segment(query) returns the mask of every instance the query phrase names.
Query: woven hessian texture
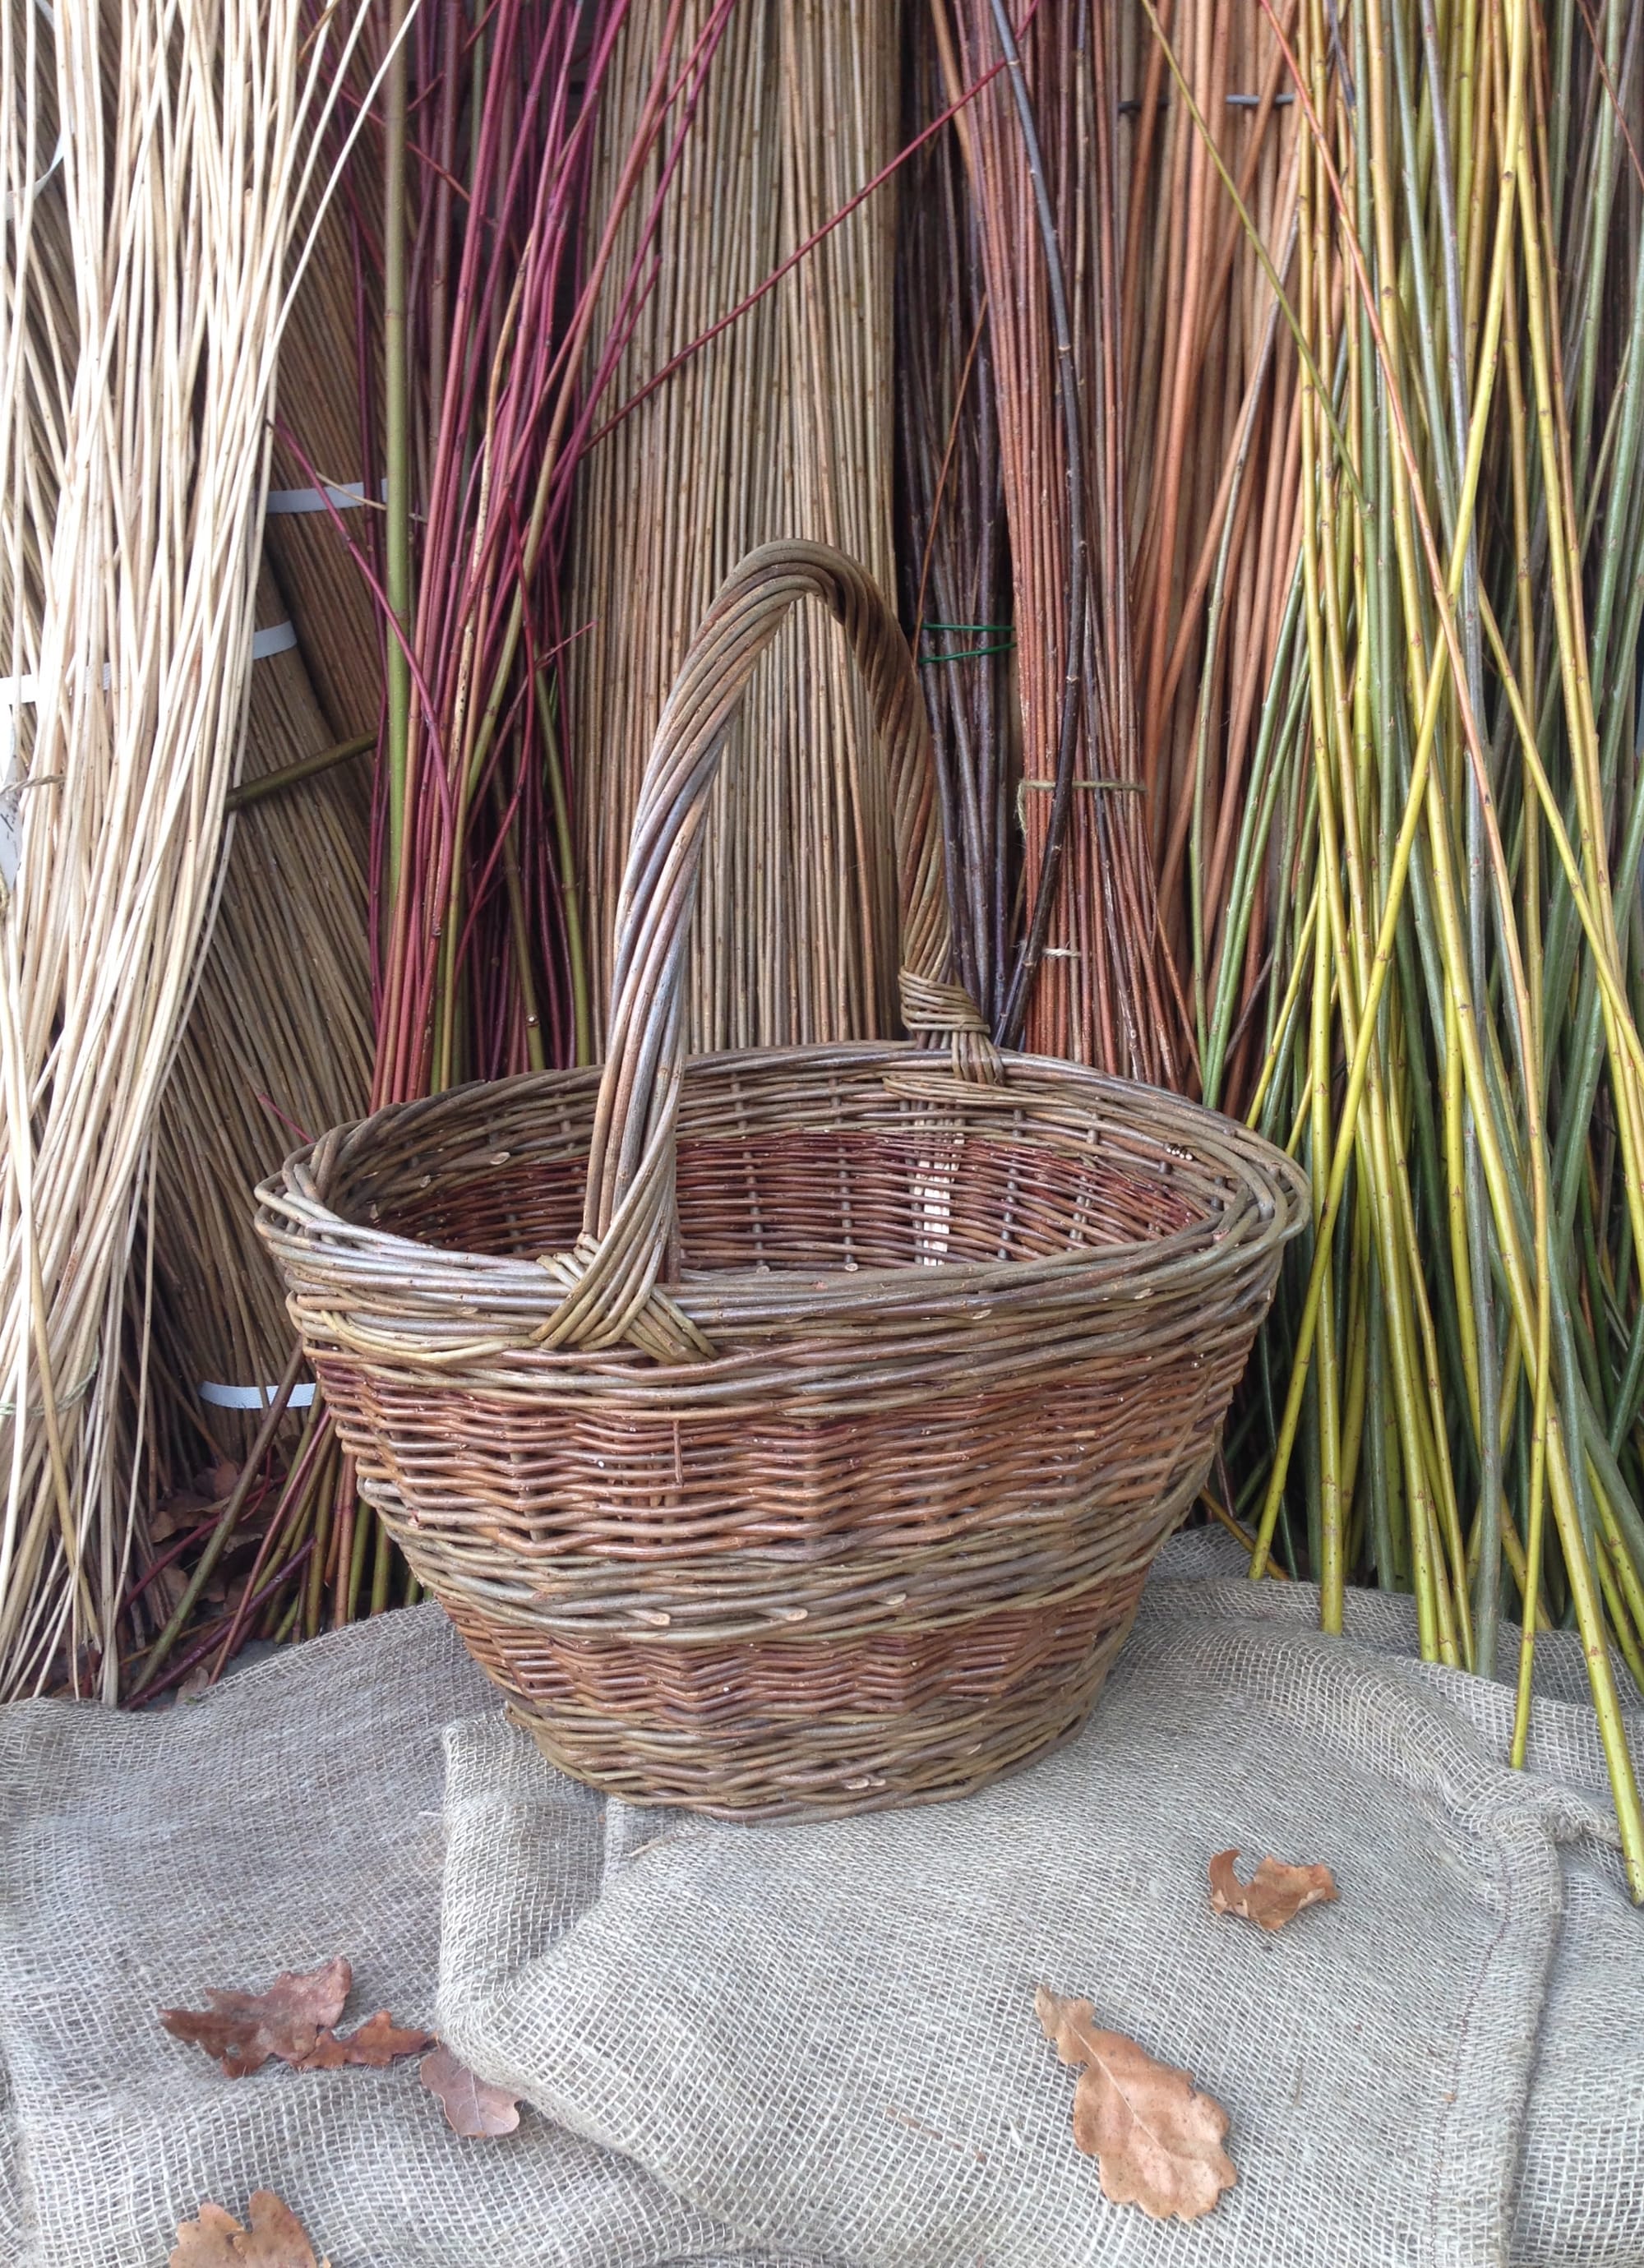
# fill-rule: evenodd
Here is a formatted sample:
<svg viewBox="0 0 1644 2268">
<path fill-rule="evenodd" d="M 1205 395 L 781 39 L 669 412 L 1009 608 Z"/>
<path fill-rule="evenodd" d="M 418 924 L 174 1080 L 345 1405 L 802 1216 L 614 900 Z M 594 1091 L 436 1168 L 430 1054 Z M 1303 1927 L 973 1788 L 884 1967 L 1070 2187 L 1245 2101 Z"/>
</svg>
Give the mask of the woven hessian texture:
<svg viewBox="0 0 1644 2268">
<path fill-rule="evenodd" d="M 284 2198 L 336 2268 L 645 2268 L 747 2258 L 736 2237 L 624 2161 L 526 2111 L 519 2132 L 489 2143 L 459 2139 L 409 2061 L 389 2069 L 299 2073 L 275 2065 L 237 2082 L 159 2029 L 160 2006 L 201 2006 L 206 1987 L 253 1988 L 343 1952 L 355 1966 L 349 2020 L 387 2006 L 402 2022 L 430 2025 L 436 1975 L 442 1852 L 440 1725 L 492 1697 L 436 1608 L 386 1616 L 276 1657 L 190 1706 L 128 1717 L 92 1705 L 37 1701 L 0 1711 L 0 2043 L 11 2097 L 13 2151 L 0 2174 L 0 2262 L 20 2268 L 162 2268 L 180 2222 L 208 2198 L 242 2215 L 251 2190 L 266 2185 Z"/>
<path fill-rule="evenodd" d="M 1179 1579 L 1192 1559 L 1173 1546 L 1086 1731 L 1054 1756 L 955 1807 L 763 1829 L 608 1807 L 603 1889 L 568 1932 L 565 1911 L 587 1898 L 585 1799 L 494 1716 L 452 1730 L 440 2009 L 468 2060 L 757 2240 L 813 2248 L 880 2268 L 1077 2268 L 1085 2262 L 1157 2268 L 1636 2268 L 1644 2257 L 1644 1919 L 1627 1904 L 1601 1751 L 1573 1644 L 1546 1640 L 1529 1774 L 1506 1769 L 1511 1693 L 1415 1660 L 1412 1620 L 1399 1602 L 1352 1601 L 1346 1639 L 1322 1636 L 1310 1587 Z M 1038 1983 L 1094 2001 L 1098 2020 L 1190 2071 L 1227 2108 L 1239 2184 L 1202 2224 L 1155 2223 L 1102 2198 L 1095 2165 L 1071 2146 L 1073 2086 L 1034 2022 Z M 1341 1897 L 1272 1936 L 1208 1910 L 1206 1859 L 1227 1845 L 1334 1867 Z"/>
</svg>

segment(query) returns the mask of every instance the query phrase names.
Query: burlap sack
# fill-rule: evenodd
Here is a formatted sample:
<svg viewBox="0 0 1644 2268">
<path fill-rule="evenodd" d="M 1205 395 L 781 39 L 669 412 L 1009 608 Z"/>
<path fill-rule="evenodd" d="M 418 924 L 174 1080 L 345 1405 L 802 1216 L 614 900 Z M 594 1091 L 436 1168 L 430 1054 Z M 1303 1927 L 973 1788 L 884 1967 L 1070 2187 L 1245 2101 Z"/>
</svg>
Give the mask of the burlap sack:
<svg viewBox="0 0 1644 2268">
<path fill-rule="evenodd" d="M 237 2082 L 159 2029 L 161 2005 L 200 2006 L 205 1986 L 259 1987 L 278 1972 L 346 1953 L 357 1975 L 350 2014 L 387 2007 L 406 2023 L 431 2021 L 442 1860 L 440 1726 L 492 1698 L 436 1608 L 384 1617 L 274 1658 L 188 1707 L 136 1718 L 55 1702 L 0 1710 L 0 2052 L 12 2105 L 14 2155 L 0 2179 L 0 2259 L 35 2268 L 160 2268 L 180 2221 L 209 2197 L 239 2213 L 257 2185 L 282 2194 L 337 2268 L 639 2268 L 747 2257 L 736 2236 L 623 2161 L 527 2111 L 519 2133 L 493 2142 L 464 2141 L 449 2130 L 414 2066 L 301 2074 L 274 2066 Z"/>
<path fill-rule="evenodd" d="M 1151 1583 L 1139 1623 L 1086 1734 L 1047 1763 L 964 1804 L 822 1825 L 748 1829 L 608 1807 L 601 1857 L 583 1798 L 491 1713 L 450 1734 L 440 2008 L 444 2029 L 470 2062 L 751 2237 L 896 2268 L 1073 2268 L 1087 2262 L 1224 2268 L 1638 2268 L 1644 2256 L 1644 1921 L 1627 1904 L 1592 1714 L 1574 1697 L 1537 1701 L 1531 1773 L 1504 1767 L 1510 1693 L 1408 1659 L 1414 1634 L 1396 1602 L 1354 1602 L 1354 1638 L 1323 1638 L 1310 1591 L 1166 1578 Z M 1031 2001 L 1036 1983 L 1094 1999 L 1099 2019 L 1190 2071 L 1228 2109 L 1239 2184 L 1203 2223 L 1156 2222 L 1110 2203 L 1069 2136 L 1073 2080 L 1038 2034 Z M 1272 1937 L 1208 1910 L 1205 1860 L 1226 1845 L 1333 1866 L 1342 1896 Z M 1559 1641 L 1541 1648 L 1549 1693 L 1574 1695 L 1580 1660 Z"/>
</svg>

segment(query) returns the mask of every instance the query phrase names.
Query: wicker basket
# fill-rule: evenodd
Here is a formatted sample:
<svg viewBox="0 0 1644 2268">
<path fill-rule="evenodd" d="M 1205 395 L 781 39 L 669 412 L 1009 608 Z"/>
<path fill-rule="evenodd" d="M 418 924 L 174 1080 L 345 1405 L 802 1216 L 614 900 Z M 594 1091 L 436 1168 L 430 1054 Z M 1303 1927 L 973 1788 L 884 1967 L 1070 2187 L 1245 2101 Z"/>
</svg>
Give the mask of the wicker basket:
<svg viewBox="0 0 1644 2268">
<path fill-rule="evenodd" d="M 1059 1062 L 996 1053 L 969 998 L 950 984 L 925 711 L 902 635 L 866 577 L 821 546 L 786 543 L 749 556 L 704 622 L 660 725 L 635 824 L 620 909 L 607 1066 L 479 1085 L 380 1113 L 299 1152 L 260 1192 L 260 1227 L 284 1270 L 301 1336 L 369 1499 L 551 1761 L 617 1794 L 754 1818 L 956 1797 L 1048 1749 L 1080 1723 L 1131 1622 L 1152 1556 L 1192 1504 L 1308 1192 L 1293 1165 L 1238 1127 L 1176 1099 Z M 912 1043 L 838 1045 L 681 1059 L 681 977 L 706 801 L 726 719 L 789 605 L 820 596 L 841 622 L 862 669 L 888 760 L 904 912 L 903 1010 Z"/>
</svg>

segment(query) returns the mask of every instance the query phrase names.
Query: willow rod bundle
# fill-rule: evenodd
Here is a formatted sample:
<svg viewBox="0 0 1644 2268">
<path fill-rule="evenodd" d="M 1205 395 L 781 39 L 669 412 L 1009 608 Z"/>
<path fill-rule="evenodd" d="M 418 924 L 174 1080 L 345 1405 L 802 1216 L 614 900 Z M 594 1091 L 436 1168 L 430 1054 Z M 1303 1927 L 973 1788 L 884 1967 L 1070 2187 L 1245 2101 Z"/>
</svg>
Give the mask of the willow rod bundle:
<svg viewBox="0 0 1644 2268">
<path fill-rule="evenodd" d="M 1339 1628 L 1346 1574 L 1359 1565 L 1415 1592 L 1425 1652 L 1492 1669 L 1509 1609 L 1522 1618 L 1516 1756 L 1525 1752 L 1537 1625 L 1563 1616 L 1582 1632 L 1633 1890 L 1644 1896 L 1644 1822 L 1618 1707 L 1617 1670 L 1644 1684 L 1644 1049 L 1639 1041 L 1640 790 L 1637 662 L 1644 585 L 1623 570 L 1644 534 L 1644 173 L 1637 167 L 1640 10 L 1620 4 L 1556 40 L 1537 0 L 1499 0 L 1449 14 L 1387 0 L 1330 23 L 1317 0 L 1302 0 L 1293 25 L 1262 0 L 1299 109 L 1296 269 L 1286 311 L 1300 363 L 1301 573 L 1294 618 L 1265 691 L 1263 733 L 1286 780 L 1272 843 L 1283 845 L 1264 1064 L 1250 1113 L 1310 1163 L 1316 1209 L 1311 1263 L 1272 1336 L 1271 1380 L 1234 1454 L 1257 1528 L 1255 1570 L 1279 1546 L 1320 1573 L 1326 1626 Z M 1180 55 L 1164 48 L 1175 92 L 1210 136 Z"/>
<path fill-rule="evenodd" d="M 918 660 L 931 718 L 955 970 L 991 1025 L 999 1025 L 1013 968 L 1018 878 L 1012 718 L 1009 547 L 1005 524 L 995 386 L 980 246 L 957 131 L 934 137 L 908 169 L 898 227 L 896 294 L 899 489 L 904 516 L 898 545 L 903 619 Z M 946 107 L 940 63 L 927 20 L 916 11 L 906 42 L 906 128 L 910 140 Z"/>
<path fill-rule="evenodd" d="M 652 242 L 662 195 L 686 144 L 728 0 L 689 30 L 676 5 L 638 91 L 601 230 L 583 257 L 583 197 L 625 8 L 509 0 L 476 18 L 457 0 L 426 9 L 387 69 L 380 129 L 381 225 L 358 234 L 381 281 L 385 476 L 381 546 L 357 533 L 333 497 L 327 515 L 380 608 L 387 664 L 372 851 L 374 1045 L 372 1099 L 379 1103 L 569 1057 L 589 1046 L 586 971 L 562 758 L 560 572 L 574 478 L 627 332 L 653 280 Z M 327 1412 L 316 1403 L 257 1550 L 255 1602 L 276 1629 L 309 1628 L 387 1603 L 397 1577 L 384 1530 L 360 1503 Z M 150 1676 L 163 1668 L 180 1632 L 174 1616 L 151 1654 Z M 217 1653 L 220 1663 L 249 1625 L 250 1606 L 232 1617 Z M 270 1596 L 304 1569 L 300 1595 Z"/>
<path fill-rule="evenodd" d="M 1007 71 L 980 95 L 962 135 L 978 217 L 1014 578 L 1026 894 L 1021 946 L 1001 1012 L 1001 1036 L 1150 1079 L 1184 1083 L 1188 1038 L 1176 974 L 1160 935 L 1136 734 L 1125 549 L 1124 460 L 1119 356 L 1116 57 L 1110 13 L 1073 0 L 1044 0 L 1019 47 L 1004 0 L 965 0 L 932 11 L 952 98 L 1000 57 Z"/>
<path fill-rule="evenodd" d="M 257 603 L 258 631 L 269 650 L 253 658 L 241 780 L 224 836 L 224 866 L 217 917 L 160 1108 L 151 1197 L 156 1278 L 180 1373 L 171 1380 L 193 1424 L 225 1451 L 241 1453 L 258 1425 L 257 1395 L 280 1376 L 289 1352 L 291 1330 L 278 1280 L 254 1234 L 245 1195 L 308 1132 L 360 1116 L 369 1094 L 372 1048 L 367 877 L 368 812 L 361 767 L 337 769 L 283 792 L 258 792 L 294 762 L 326 751 L 332 739 L 284 610 L 284 602 L 265 566 Z"/>
<path fill-rule="evenodd" d="M 252 1522 L 283 1464 L 302 1467 L 308 1443 L 293 1412 L 269 1436 L 269 1467 L 254 1474 L 232 1533 L 217 1539 L 220 1515 L 188 1521 L 175 1494 L 156 1518 L 159 1493 L 225 1455 L 232 1469 L 263 1432 L 267 1403 L 289 1361 L 290 1328 L 279 1281 L 253 1233 L 245 1196 L 307 1130 L 357 1117 L 367 1105 L 372 1060 L 369 886 L 370 777 L 362 757 L 375 735 L 383 702 L 380 643 L 371 593 L 338 529 L 338 514 L 369 510 L 372 387 L 358 349 L 372 329 L 370 278 L 358 250 L 359 193 L 379 170 L 358 143 L 335 196 L 311 192 L 299 225 L 316 231 L 280 340 L 279 385 L 240 784 L 231 797 L 217 916 L 161 1105 L 149 1204 L 152 1233 L 135 1258 L 127 1301 L 139 1336 L 147 1306 L 146 1507 L 135 1541 L 123 1640 L 138 1690 L 185 1676 L 210 1633 L 220 1642 L 233 1616 L 181 1635 L 194 1604 L 242 1569 Z M 297 1559 L 301 1545 L 256 1572 L 268 1630 L 319 1627 L 321 1599 Z M 312 1464 L 313 1498 L 334 1501 L 341 1476 L 330 1440 Z M 173 1524 L 195 1528 L 195 1564 L 177 1566 Z"/>
<path fill-rule="evenodd" d="M 0 1540 L 0 1690 L 29 1690 L 61 1663 L 112 1696 L 119 1680 L 113 1632 L 133 1505 L 121 1410 L 121 1317 L 128 1255 L 146 1182 L 156 1110 L 210 915 L 225 798 L 238 762 L 253 624 L 257 526 L 280 323 L 312 147 L 349 27 L 330 18 L 306 40 L 295 5 L 225 4 L 203 15 L 125 0 L 103 20 L 82 9 L 0 17 L 6 277 L 0 300 L 0 422 L 6 490 L 8 668 L 23 779 L 17 874 L 0 919 L 0 1067 L 6 1132 L 0 1197 L 0 1454 L 7 1484 Z M 49 173 L 36 136 L 42 74 L 70 129 Z M 63 284 L 45 271 L 66 248 L 74 284 L 73 323 L 60 321 Z M 60 200 L 61 225 L 40 225 L 39 206 Z"/>
<path fill-rule="evenodd" d="M 1263 701 L 1285 638 L 1295 644 L 1294 599 L 1301 537 L 1299 409 L 1294 349 L 1271 279 L 1289 277 L 1295 263 L 1296 110 L 1279 48 L 1260 10 L 1225 1 L 1185 11 L 1165 3 L 1160 26 L 1179 26 L 1180 65 L 1213 151 L 1171 78 L 1139 7 L 1126 12 L 1124 117 L 1125 215 L 1122 304 L 1126 375 L 1130 579 L 1140 748 L 1162 928 L 1178 967 L 1191 972 L 1194 1033 L 1204 1098 L 1233 1108 L 1259 1068 L 1267 909 L 1279 878 L 1260 852 L 1279 775 Z M 1233 181 L 1253 228 L 1248 237 L 1218 173 Z"/>
<path fill-rule="evenodd" d="M 361 134 L 335 195 L 319 215 L 313 248 L 293 300 L 280 346 L 280 410 L 275 431 L 264 549 L 299 638 L 303 661 L 335 745 L 378 733 L 383 700 L 382 632 L 368 581 L 358 571 L 344 531 L 372 530 L 361 548 L 380 562 L 382 509 L 381 297 L 374 235 L 364 225 L 380 202 L 380 167 L 372 137 Z"/>
<path fill-rule="evenodd" d="M 390 636 L 380 887 L 384 919 L 375 1099 L 380 1103 L 564 1057 L 586 1015 L 559 740 L 561 624 L 557 579 L 575 476 L 625 334 L 651 285 L 658 196 L 646 174 L 659 159 L 667 180 L 685 145 L 727 0 L 693 33 L 678 4 L 644 74 L 598 239 L 584 250 L 581 219 L 592 141 L 603 118 L 625 7 L 584 11 L 557 0 L 542 11 L 506 0 L 470 38 L 459 4 L 429 19 L 415 54 L 420 85 L 401 89 L 385 128 L 387 533 L 384 594 L 399 626 Z M 460 212 L 439 163 L 423 162 L 414 199 L 405 174 L 412 151 L 399 99 L 414 102 L 432 147 L 467 139 L 466 196 Z"/>
<path fill-rule="evenodd" d="M 278 1281 L 252 1232 L 245 1197 L 306 1131 L 359 1116 L 369 1096 L 372 1047 L 368 877 L 371 781 L 362 743 L 375 737 L 382 706 L 381 644 L 370 589 L 337 528 L 336 511 L 381 510 L 372 490 L 372 363 L 359 350 L 375 328 L 364 259 L 356 260 L 358 196 L 379 170 L 358 143 L 335 195 L 310 193 L 300 225 L 315 232 L 281 336 L 275 428 L 241 781 L 225 840 L 218 914 L 162 1108 L 152 1201 L 157 1309 L 165 1346 L 151 1350 L 151 1435 L 169 1477 L 192 1471 L 203 1436 L 217 1450 L 241 1454 L 261 1422 L 257 1401 L 286 1365 L 291 1333 Z M 340 745 L 351 753 L 307 778 L 286 779 L 293 767 L 319 764 Z"/>
<path fill-rule="evenodd" d="M 592 1004 L 602 1015 L 622 865 L 649 742 L 688 641 L 726 571 L 768 537 L 807 536 L 833 544 L 866 566 L 883 591 L 896 585 L 890 519 L 893 198 L 874 198 L 826 235 L 792 273 L 646 398 L 586 460 L 569 577 L 566 721 L 588 907 Z M 755 677 L 716 791 L 696 923 L 688 1027 L 697 1049 L 872 1035 L 895 1028 L 897 945 L 889 836 L 863 696 L 818 608 L 807 606 L 783 629 Z M 656 273 L 614 375 L 613 397 L 624 401 L 742 301 L 887 165 L 897 145 L 897 11 L 864 0 L 830 7 L 783 0 L 730 11 L 701 92 L 697 124 L 663 198 L 655 240 Z M 635 0 L 623 32 L 618 99 L 603 116 L 587 227 L 598 237 L 672 11 L 663 0 Z M 693 33 L 721 12 L 700 0 L 687 14 Z"/>
</svg>

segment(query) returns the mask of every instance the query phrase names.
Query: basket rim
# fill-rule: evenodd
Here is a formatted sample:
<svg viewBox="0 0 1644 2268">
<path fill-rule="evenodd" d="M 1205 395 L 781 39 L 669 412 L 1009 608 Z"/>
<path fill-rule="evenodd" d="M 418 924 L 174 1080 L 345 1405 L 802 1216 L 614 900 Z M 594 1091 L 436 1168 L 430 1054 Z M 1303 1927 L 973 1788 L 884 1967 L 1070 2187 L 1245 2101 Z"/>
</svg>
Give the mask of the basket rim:
<svg viewBox="0 0 1644 2268">
<path fill-rule="evenodd" d="M 1164 1235 L 1092 1244 L 1028 1259 L 925 1260 L 888 1267 L 689 1270 L 668 1291 L 687 1314 L 710 1334 L 792 1326 L 797 1295 L 815 1322 L 840 1324 L 857 1315 L 888 1323 L 911 1310 L 928 1313 L 1102 1289 L 1111 1295 L 1156 1296 L 1218 1254 L 1228 1267 L 1240 1251 L 1291 1241 L 1311 1214 L 1305 1172 L 1264 1138 L 1218 1113 L 1163 1090 L 1054 1058 L 1006 1052 L 1000 1087 L 978 1088 L 955 1079 L 933 1050 L 908 1042 L 853 1042 L 784 1049 L 725 1050 L 689 1059 L 687 1079 L 742 1070 L 790 1069 L 797 1077 L 834 1069 L 918 1074 L 918 1094 L 987 1116 L 1046 1095 L 1046 1086 L 1105 1104 L 1104 1116 L 1139 1112 L 1146 1132 L 1230 1181 L 1227 1204 Z M 378 1227 L 336 1211 L 325 1194 L 347 1166 L 358 1168 L 373 1140 L 423 1121 L 431 1131 L 480 1105 L 563 1097 L 596 1086 L 601 1071 L 594 1065 L 481 1081 L 378 1111 L 297 1149 L 256 1189 L 258 1231 L 283 1264 L 290 1288 L 312 1297 L 315 1277 L 332 1278 L 325 1305 L 371 1312 L 397 1340 L 413 1315 L 467 1344 L 501 1333 L 524 1351 L 563 1295 L 535 1256 L 472 1253 Z"/>
</svg>

